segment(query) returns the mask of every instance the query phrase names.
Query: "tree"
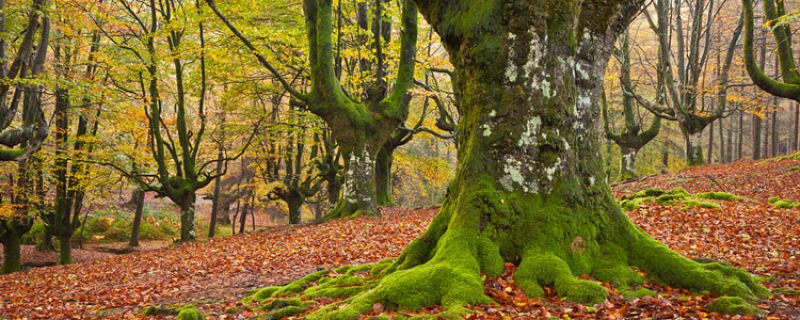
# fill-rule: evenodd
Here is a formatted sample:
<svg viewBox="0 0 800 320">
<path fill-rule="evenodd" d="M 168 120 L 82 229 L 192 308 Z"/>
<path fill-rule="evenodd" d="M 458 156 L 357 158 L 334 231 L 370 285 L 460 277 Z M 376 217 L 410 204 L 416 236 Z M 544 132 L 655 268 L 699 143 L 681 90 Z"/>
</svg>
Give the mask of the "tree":
<svg viewBox="0 0 800 320">
<path fill-rule="evenodd" d="M 117 49 L 128 54 L 137 65 L 127 70 L 129 79 L 123 79 L 134 83 L 136 89 L 127 88 L 116 79 L 117 89 L 140 99 L 147 117 L 148 147 L 156 167 L 156 173 L 141 172 L 136 166 L 128 168 L 131 164 L 106 163 L 137 183 L 145 191 L 151 191 L 162 197 L 167 197 L 181 209 L 181 242 L 195 240 L 195 210 L 196 192 L 224 173 L 228 162 L 238 158 L 243 152 L 227 156 L 203 162 L 200 154 L 206 131 L 206 105 L 208 81 L 206 71 L 205 34 L 200 2 L 196 2 L 196 8 L 171 0 L 151 0 L 146 2 L 132 3 L 125 1 L 116 1 L 119 12 L 126 14 L 116 22 L 131 31 L 120 35 L 100 28 Z M 192 89 L 187 87 L 187 76 L 197 77 L 196 110 L 190 110 Z M 175 107 L 174 118 L 169 119 L 163 106 L 168 103 L 173 103 Z M 196 36 L 199 47 L 192 47 L 184 41 L 191 36 Z M 164 88 L 162 82 L 174 78 L 174 91 Z M 223 172 L 216 172 L 212 166 L 219 161 L 224 161 Z M 197 114 L 198 125 L 193 129 L 191 114 Z M 164 64 L 172 65 L 171 70 L 161 70 Z M 195 57 L 199 63 L 193 64 L 187 60 Z M 168 55 L 160 54 L 166 48 Z M 171 97 L 163 93 L 175 93 Z M 193 35 L 190 30 L 197 30 Z"/>
<path fill-rule="evenodd" d="M 655 102 L 647 100 L 630 89 L 630 85 L 626 85 L 626 94 L 631 94 L 646 108 L 661 118 L 677 122 L 684 137 L 687 164 L 692 165 L 704 163 L 701 140 L 702 131 L 715 120 L 726 116 L 726 103 L 721 103 L 707 108 L 705 103 L 698 103 L 704 100 L 704 94 L 701 88 L 705 80 L 704 73 L 710 56 L 709 52 L 713 45 L 713 22 L 719 10 L 714 8 L 714 0 L 707 1 L 701 0 L 689 1 L 689 22 L 685 27 L 683 20 L 684 13 L 682 1 L 659 0 L 654 2 L 656 20 L 646 9 L 645 14 L 650 27 L 656 34 L 659 42 L 658 81 L 666 87 L 666 95 L 664 99 L 658 98 Z M 726 51 L 725 61 L 719 76 L 720 100 L 725 102 L 729 70 L 732 64 L 734 52 L 741 32 L 741 19 L 733 33 Z M 674 35 L 676 46 L 673 51 L 672 40 Z M 674 26 L 670 24 L 674 16 Z M 673 68 L 673 59 L 677 60 Z"/>
<path fill-rule="evenodd" d="M 21 32 L 22 38 L 7 38 L 8 19 L 7 12 L 13 12 L 4 1 L 0 0 L 0 69 L 0 146 L 0 161 L 17 161 L 17 180 L 9 198 L 11 203 L 0 203 L 0 241 L 4 248 L 4 258 L 2 273 L 8 273 L 20 270 L 20 243 L 22 235 L 31 229 L 33 222 L 33 214 L 41 204 L 42 186 L 41 162 L 31 156 L 40 149 L 49 132 L 42 105 L 42 94 L 44 87 L 39 78 L 43 72 L 47 54 L 50 31 L 50 24 L 46 0 L 36 0 L 31 3 L 22 4 L 20 11 L 28 17 L 19 19 L 27 22 L 14 31 Z M 8 55 L 7 46 L 17 44 L 18 48 L 13 59 Z M 14 121 L 18 114 L 22 119 L 20 127 L 13 127 Z"/>
<path fill-rule="evenodd" d="M 272 122 L 266 129 L 270 130 L 259 135 L 259 137 L 266 137 L 257 140 L 257 153 L 262 156 L 253 158 L 262 179 L 268 185 L 267 198 L 271 200 L 280 200 L 286 203 L 288 210 L 289 224 L 302 224 L 301 208 L 306 201 L 320 191 L 325 180 L 320 174 L 319 168 L 322 161 L 326 156 L 321 135 L 324 127 L 315 116 L 290 108 L 281 112 L 279 108 L 280 99 L 273 99 Z M 278 117 L 278 113 L 284 113 L 284 117 Z"/>
<path fill-rule="evenodd" d="M 417 34 L 417 15 L 415 3 L 409 1 L 402 1 L 400 54 L 394 87 L 390 91 L 384 80 L 378 81 L 378 86 L 369 89 L 388 93 L 372 95 L 375 99 L 363 101 L 354 97 L 345 90 L 338 77 L 333 44 L 333 1 L 304 1 L 304 8 L 308 46 L 307 55 L 310 66 L 310 91 L 306 93 L 297 90 L 269 61 L 220 11 L 213 0 L 207 0 L 208 5 L 226 25 L 251 51 L 262 65 L 269 70 L 291 95 L 293 100 L 324 120 L 329 128 L 343 155 L 345 166 L 344 189 L 336 206 L 325 218 L 333 218 L 365 214 L 378 214 L 376 198 L 375 175 L 375 159 L 380 149 L 395 129 L 405 121 L 408 113 L 408 90 L 413 83 Z M 381 39 L 380 27 L 375 39 Z"/>
<path fill-rule="evenodd" d="M 492 302 L 484 293 L 481 271 L 492 277 L 500 276 L 506 262 L 518 264 L 514 282 L 532 297 L 545 294 L 541 286 L 553 286 L 558 294 L 570 300 L 585 303 L 602 303 L 608 292 L 595 281 L 579 279 L 577 275 L 588 274 L 628 292 L 638 290 L 643 278 L 628 266 L 633 265 L 670 285 L 755 301 L 767 294 L 766 289 L 754 283 L 751 275 L 720 263 L 701 263 L 683 257 L 635 227 L 621 211 L 604 179 L 598 136 L 592 129 L 599 112 L 603 76 L 613 41 L 639 9 L 643 1 L 509 1 L 505 2 L 418 0 L 419 10 L 440 36 L 454 66 L 455 82 L 461 93 L 457 173 L 441 211 L 421 237 L 411 243 L 376 286 L 354 297 L 338 310 L 324 309 L 326 318 L 352 318 L 356 314 L 371 312 L 374 304 L 412 310 L 437 303 L 456 310 L 460 305 Z"/>
<path fill-rule="evenodd" d="M 765 73 L 763 66 L 759 66 L 754 55 L 754 27 L 753 0 L 742 0 L 744 23 L 744 53 L 746 69 L 753 82 L 761 89 L 775 96 L 800 101 L 800 74 L 793 56 L 792 41 L 792 35 L 788 25 L 788 21 L 779 19 L 784 17 L 786 13 L 783 1 L 763 0 L 763 9 L 765 22 L 772 27 L 771 31 L 777 43 L 777 51 L 781 80 L 772 78 Z"/>
<path fill-rule="evenodd" d="M 650 125 L 646 130 L 642 131 L 642 123 L 635 118 L 639 111 L 634 109 L 633 98 L 628 95 L 623 95 L 622 100 L 624 120 L 624 128 L 618 133 L 614 132 L 609 123 L 607 100 L 604 93 L 601 105 L 604 124 L 604 130 L 607 138 L 619 146 L 622 152 L 620 167 L 620 180 L 626 180 L 636 177 L 635 159 L 638 151 L 657 136 L 661 125 L 661 118 L 655 115 Z M 622 37 L 622 45 L 619 50 L 620 70 L 620 78 L 622 83 L 631 83 L 630 44 L 627 30 Z"/>
<path fill-rule="evenodd" d="M 68 264 L 72 262 L 71 251 L 71 239 L 75 230 L 80 226 L 80 215 L 86 193 L 85 182 L 89 173 L 89 166 L 81 160 L 94 151 L 94 144 L 89 140 L 96 136 L 98 131 L 98 121 L 102 108 L 102 96 L 93 97 L 90 89 L 77 90 L 82 83 L 86 87 L 103 80 L 98 79 L 98 66 L 96 62 L 96 55 L 100 45 L 100 34 L 95 30 L 86 37 L 81 36 L 80 32 L 89 22 L 74 18 L 74 9 L 67 4 L 57 3 L 60 35 L 54 39 L 55 67 L 59 82 L 55 89 L 55 144 L 52 185 L 56 185 L 52 209 L 40 215 L 46 227 L 45 238 L 52 234 L 60 241 L 58 264 Z M 77 126 L 73 136 L 70 126 L 72 117 L 77 118 Z"/>
</svg>

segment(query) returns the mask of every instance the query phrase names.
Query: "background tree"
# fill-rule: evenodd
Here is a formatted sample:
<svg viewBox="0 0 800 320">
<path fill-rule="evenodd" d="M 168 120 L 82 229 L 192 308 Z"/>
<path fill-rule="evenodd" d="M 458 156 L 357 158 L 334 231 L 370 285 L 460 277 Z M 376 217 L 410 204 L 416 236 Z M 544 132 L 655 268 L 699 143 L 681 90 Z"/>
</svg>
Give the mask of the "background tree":
<svg viewBox="0 0 800 320">
<path fill-rule="evenodd" d="M 646 108 L 661 118 L 677 122 L 684 137 L 687 164 L 692 165 L 704 163 L 701 140 L 702 131 L 715 120 L 725 116 L 726 104 L 716 105 L 704 103 L 705 70 L 707 70 L 711 49 L 715 40 L 711 35 L 714 31 L 713 21 L 718 18 L 719 10 L 724 1 L 715 5 L 715 1 L 694 0 L 688 2 L 665 0 L 653 1 L 655 20 L 649 10 L 644 11 L 649 25 L 658 38 L 659 58 L 658 81 L 666 86 L 666 98 L 662 100 L 666 107 L 656 102 L 646 100 L 640 95 L 626 88 L 626 94 L 631 94 Z M 726 81 L 736 46 L 742 27 L 736 27 L 726 52 L 725 65 L 720 73 L 720 79 Z M 688 24 L 684 25 L 684 13 L 688 11 Z M 685 9 L 684 2 L 689 7 Z"/>
<path fill-rule="evenodd" d="M 624 126 L 619 133 L 614 132 L 611 126 L 608 111 L 607 101 L 604 94 L 601 104 L 606 137 L 619 146 L 622 152 L 620 164 L 620 173 L 619 180 L 625 180 L 637 177 L 635 163 L 636 155 L 641 148 L 655 138 L 660 129 L 661 123 L 660 117 L 654 116 L 650 126 L 642 132 L 642 127 L 641 116 L 637 122 L 638 108 L 635 110 L 633 98 L 627 95 L 623 95 L 622 100 L 624 122 Z M 627 30 L 622 36 L 622 44 L 618 51 L 618 59 L 620 63 L 620 81 L 623 83 L 631 83 L 630 41 Z M 660 92 L 660 87 L 656 92 Z"/>
<path fill-rule="evenodd" d="M 6 202 L 0 202 L 0 242 L 4 246 L 3 274 L 20 270 L 20 243 L 22 235 L 30 230 L 34 215 L 41 206 L 42 175 L 40 162 L 30 156 L 40 149 L 49 132 L 42 105 L 44 86 L 40 79 L 45 67 L 50 31 L 50 23 L 48 15 L 48 3 L 44 0 L 35 0 L 30 3 L 16 3 L 8 6 L 5 1 L 0 1 L 0 77 L 3 81 L 0 85 L 0 152 L 0 161 L 17 161 L 17 170 L 16 181 L 10 181 L 9 186 L 15 185 L 11 192 L 4 190 Z M 9 22 L 17 19 L 24 21 L 10 29 Z M 8 12 L 18 12 L 22 17 L 9 17 Z M 18 126 L 14 126 L 17 118 L 21 118 Z M 12 34 L 21 34 L 21 37 L 11 37 Z M 16 46 L 16 50 L 9 53 L 10 48 Z"/>
<path fill-rule="evenodd" d="M 292 96 L 292 98 L 325 121 L 344 156 L 345 169 L 344 188 L 341 198 L 328 216 L 330 218 L 363 214 L 378 214 L 376 206 L 375 159 L 379 150 L 395 129 L 404 122 L 408 114 L 407 91 L 413 83 L 417 36 L 416 7 L 411 1 L 404 1 L 401 16 L 401 47 L 394 88 L 390 91 L 384 81 L 378 81 L 378 86 L 369 89 L 378 92 L 386 90 L 386 94 L 369 95 L 375 100 L 361 100 L 346 91 L 338 77 L 333 43 L 333 1 L 304 2 L 304 8 L 311 84 L 309 93 L 303 93 L 292 86 L 257 48 L 222 14 L 213 1 L 208 0 L 208 4 L 217 15 L 228 27 L 251 51 L 263 66 L 267 68 Z M 376 35 L 384 35 L 379 26 Z M 374 41 L 380 41 L 381 36 L 376 36 Z"/>
</svg>

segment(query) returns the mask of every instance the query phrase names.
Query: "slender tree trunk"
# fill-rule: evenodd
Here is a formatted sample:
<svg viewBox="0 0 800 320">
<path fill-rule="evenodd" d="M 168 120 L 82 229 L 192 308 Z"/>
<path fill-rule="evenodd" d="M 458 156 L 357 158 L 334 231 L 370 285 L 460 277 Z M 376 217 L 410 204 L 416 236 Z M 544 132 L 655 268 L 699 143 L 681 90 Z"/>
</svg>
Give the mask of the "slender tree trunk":
<svg viewBox="0 0 800 320">
<path fill-rule="evenodd" d="M 752 117 L 753 128 L 752 135 L 753 154 L 752 157 L 755 160 L 761 160 L 761 127 L 762 125 L 760 117 L 754 114 Z"/>
<path fill-rule="evenodd" d="M 376 161 L 375 178 L 377 202 L 378 205 L 386 206 L 394 204 L 392 193 L 392 172 L 393 154 L 394 150 L 384 145 L 378 153 Z"/>
<path fill-rule="evenodd" d="M 221 175 L 223 163 L 223 151 L 221 146 L 218 155 L 218 160 L 216 174 L 218 175 L 215 179 L 215 184 L 213 192 L 212 201 L 212 209 L 210 218 L 210 222 L 208 234 L 209 239 L 215 237 L 215 231 L 221 204 L 221 198 L 222 180 Z"/>
<path fill-rule="evenodd" d="M 181 211 L 181 235 L 180 242 L 188 242 L 196 240 L 195 219 L 195 202 L 196 196 L 194 192 L 188 192 L 186 198 L 183 202 L 180 207 Z"/>
<path fill-rule="evenodd" d="M 54 237 L 54 233 L 52 227 L 45 225 L 44 228 L 44 233 L 40 243 L 37 247 L 37 250 L 42 251 L 55 251 L 55 245 L 53 241 Z"/>
<path fill-rule="evenodd" d="M 780 140 L 778 131 L 779 129 L 779 125 L 778 112 L 773 110 L 772 116 L 772 120 L 771 137 L 770 142 L 771 140 L 771 157 L 775 157 L 779 155 Z M 777 103 L 775 107 L 778 107 Z"/>
<path fill-rule="evenodd" d="M 763 131 L 764 137 L 763 135 L 762 156 L 764 158 L 768 158 L 771 156 L 770 153 L 770 121 L 773 120 L 769 118 L 769 114 L 767 111 Z"/>
<path fill-rule="evenodd" d="M 143 216 L 143 211 L 145 196 L 145 192 L 140 189 L 136 189 L 134 192 L 135 209 L 133 221 L 132 226 L 132 230 L 130 239 L 129 244 L 132 247 L 139 247 L 139 236 L 142 218 Z"/>
<path fill-rule="evenodd" d="M 239 234 L 244 234 L 246 229 L 247 214 L 248 214 L 250 207 L 249 199 L 245 199 L 245 203 L 240 213 L 239 220 L 240 218 L 239 224 L 240 222 L 239 229 Z"/>
<path fill-rule="evenodd" d="M 714 132 L 715 122 L 711 122 L 709 126 L 709 130 L 708 138 L 709 136 L 708 143 L 708 153 L 707 151 L 708 157 L 708 163 L 713 163 L 713 158 L 714 152 L 713 154 L 714 148 Z"/>
<path fill-rule="evenodd" d="M 734 126 L 733 121 L 728 121 L 727 135 L 726 138 L 727 139 L 725 144 L 727 149 L 726 148 L 725 157 L 725 163 L 729 163 L 733 161 L 733 157 L 734 147 L 733 140 Z"/>
<path fill-rule="evenodd" d="M 743 156 L 743 149 L 744 127 L 744 112 L 740 110 L 738 113 L 738 118 L 736 151 L 737 155 L 735 160 L 740 160 Z"/>
<path fill-rule="evenodd" d="M 794 131 L 792 139 L 793 141 L 792 145 L 795 152 L 800 151 L 800 102 L 795 102 L 794 123 Z"/>
<path fill-rule="evenodd" d="M 718 123 L 719 121 L 719 152 L 718 163 L 722 163 L 726 162 L 726 146 L 724 138 L 724 125 L 725 123 L 724 118 L 719 118 Z"/>
</svg>

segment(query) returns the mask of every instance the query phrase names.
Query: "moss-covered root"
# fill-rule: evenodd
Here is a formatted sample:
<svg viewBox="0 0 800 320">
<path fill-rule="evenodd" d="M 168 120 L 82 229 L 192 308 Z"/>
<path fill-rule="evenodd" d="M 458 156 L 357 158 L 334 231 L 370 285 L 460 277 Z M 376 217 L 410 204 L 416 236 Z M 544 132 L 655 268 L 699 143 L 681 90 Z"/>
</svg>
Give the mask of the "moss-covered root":
<svg viewBox="0 0 800 320">
<path fill-rule="evenodd" d="M 272 297 L 297 293 L 305 290 L 308 285 L 319 280 L 319 279 L 330 272 L 327 269 L 306 275 L 302 278 L 282 286 L 273 286 L 260 289 L 250 296 L 243 299 L 243 302 L 247 303 L 256 302 L 262 302 Z"/>
<path fill-rule="evenodd" d="M 756 307 L 752 305 L 745 300 L 739 297 L 724 296 L 718 298 L 707 306 L 707 309 L 711 311 L 723 314 L 748 315 L 756 315 L 761 314 L 761 311 Z"/>
<path fill-rule="evenodd" d="M 545 293 L 541 286 L 553 286 L 559 295 L 575 302 L 589 304 L 595 304 L 603 302 L 608 296 L 608 292 L 599 284 L 593 281 L 578 279 L 573 275 L 567 263 L 553 254 L 536 249 L 529 249 L 526 252 L 515 274 L 515 281 L 529 296 L 540 296 Z"/>
<path fill-rule="evenodd" d="M 754 277 L 748 272 L 719 262 L 703 263 L 691 260 L 673 251 L 664 245 L 654 240 L 649 236 L 636 230 L 635 240 L 628 242 L 628 252 L 632 263 L 648 273 L 658 281 L 697 292 L 707 291 L 720 296 L 726 295 L 739 298 L 749 302 L 755 302 L 770 295 L 768 290 L 754 281 Z"/>
<path fill-rule="evenodd" d="M 432 305 L 441 305 L 451 310 L 460 310 L 464 304 L 473 304 L 492 303 L 491 299 L 485 295 L 480 274 L 479 262 L 476 257 L 477 247 L 475 236 L 466 231 L 450 230 L 441 238 L 436 255 L 428 262 L 406 270 L 398 270 L 384 277 L 377 287 L 366 291 L 352 298 L 347 305 L 337 310 L 330 308 L 321 309 L 308 318 L 339 319 L 352 319 L 361 314 L 372 311 L 372 306 L 376 303 L 381 303 L 388 310 L 415 310 Z"/>
<path fill-rule="evenodd" d="M 176 320 L 204 320 L 205 318 L 203 314 L 193 305 L 187 305 L 178 310 L 178 315 L 176 316 Z"/>
<path fill-rule="evenodd" d="M 336 219 L 343 218 L 352 218 L 360 216 L 380 216 L 380 212 L 377 208 L 373 207 L 365 207 L 361 208 L 357 206 L 347 203 L 346 200 L 340 199 L 338 203 L 329 213 L 322 217 L 321 222 L 325 222 Z"/>
</svg>

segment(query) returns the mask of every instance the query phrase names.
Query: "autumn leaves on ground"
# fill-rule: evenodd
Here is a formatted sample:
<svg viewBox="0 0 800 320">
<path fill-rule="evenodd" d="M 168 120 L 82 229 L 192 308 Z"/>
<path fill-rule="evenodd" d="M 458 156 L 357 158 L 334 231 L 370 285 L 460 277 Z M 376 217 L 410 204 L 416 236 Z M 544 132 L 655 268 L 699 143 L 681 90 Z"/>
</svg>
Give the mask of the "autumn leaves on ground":
<svg viewBox="0 0 800 320">
<path fill-rule="evenodd" d="M 257 288 L 284 283 L 315 271 L 345 265 L 358 265 L 397 256 L 405 245 L 424 231 L 438 209 L 409 210 L 386 208 L 381 218 L 364 217 L 340 220 L 318 225 L 276 227 L 259 232 L 137 253 L 117 255 L 100 254 L 83 257 L 87 262 L 65 266 L 35 268 L 30 271 L 0 276 L 0 314 L 8 319 L 115 318 L 174 318 L 168 308 L 194 304 L 211 319 L 249 318 L 264 312 L 243 306 L 241 300 Z M 800 160 L 788 160 L 742 161 L 731 164 L 693 167 L 674 174 L 647 177 L 615 185 L 614 190 L 619 198 L 650 187 L 668 190 L 680 187 L 693 194 L 720 190 L 739 196 L 744 200 L 703 200 L 719 204 L 720 209 L 702 207 L 679 202 L 667 205 L 646 201 L 628 214 L 635 223 L 659 240 L 689 257 L 729 261 L 758 275 L 774 295 L 759 305 L 769 318 L 800 318 L 800 209 L 774 208 L 775 199 L 800 202 Z M 563 301 L 550 290 L 544 299 L 529 299 L 513 282 L 513 266 L 509 265 L 502 277 L 485 281 L 486 293 L 499 304 L 472 307 L 476 313 L 470 318 L 572 318 L 589 317 L 612 318 L 714 318 L 722 316 L 705 310 L 712 297 L 647 283 L 659 295 L 626 301 L 609 286 L 612 296 L 603 305 L 585 306 Z M 150 306 L 164 306 L 167 311 L 147 316 L 143 313 Z"/>
</svg>

